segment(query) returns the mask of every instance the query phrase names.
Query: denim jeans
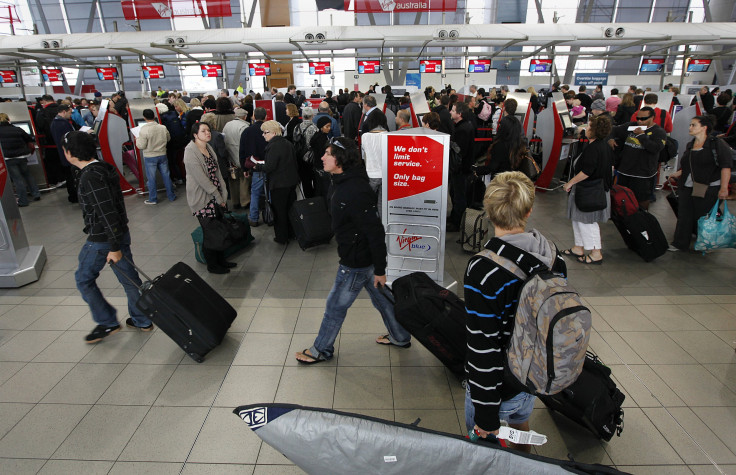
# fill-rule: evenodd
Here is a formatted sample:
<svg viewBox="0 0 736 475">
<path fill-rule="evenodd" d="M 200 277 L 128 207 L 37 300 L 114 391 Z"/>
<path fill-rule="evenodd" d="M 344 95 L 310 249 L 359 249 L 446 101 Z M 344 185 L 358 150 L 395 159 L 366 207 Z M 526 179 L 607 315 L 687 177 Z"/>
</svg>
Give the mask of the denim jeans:
<svg viewBox="0 0 736 475">
<path fill-rule="evenodd" d="M 335 282 L 328 296 L 324 316 L 316 339 L 313 345 L 309 350 L 310 354 L 323 359 L 331 359 L 334 353 L 334 343 L 344 321 L 348 310 L 360 292 L 362 288 L 366 289 L 375 308 L 380 312 L 391 342 L 398 345 L 404 345 L 410 341 L 411 335 L 396 321 L 393 304 L 382 291 L 374 287 L 374 267 L 352 268 L 340 264 L 339 266 Z"/>
<path fill-rule="evenodd" d="M 7 168 L 12 182 L 15 187 L 18 198 L 18 204 L 24 206 L 29 204 L 27 193 L 29 188 L 31 195 L 35 198 L 40 196 L 40 192 L 34 179 L 28 170 L 28 166 L 27 159 L 23 158 L 18 159 L 10 159 L 6 160 Z"/>
<path fill-rule="evenodd" d="M 157 169 L 160 173 L 167 193 L 167 196 L 170 201 L 174 201 L 176 198 L 171 179 L 166 155 L 154 157 L 145 157 L 144 161 L 149 192 L 149 201 L 157 202 L 157 194 L 156 175 Z"/>
<path fill-rule="evenodd" d="M 97 277 L 106 264 L 106 259 L 110 249 L 109 243 L 86 241 L 79 255 L 79 266 L 75 274 L 76 283 L 83 299 L 89 305 L 93 319 L 98 326 L 111 327 L 118 325 L 115 308 L 108 303 L 102 294 L 96 283 Z M 150 320 L 139 310 L 134 306 L 140 296 L 138 288 L 124 276 L 128 275 L 140 287 L 141 281 L 137 272 L 126 259 L 121 259 L 112 269 L 125 291 L 128 299 L 128 311 L 136 326 L 145 327 L 151 324 Z M 121 244 L 122 255 L 132 261 L 132 255 L 130 249 L 130 234 L 126 233 Z"/>
<path fill-rule="evenodd" d="M 261 194 L 264 188 L 265 173 L 261 172 L 253 172 L 251 186 L 251 194 L 249 220 L 254 222 L 258 222 L 259 216 L 259 210 Z"/>
<path fill-rule="evenodd" d="M 508 423 L 517 425 L 527 421 L 531 416 L 536 398 L 535 396 L 525 392 L 521 392 L 514 397 L 508 400 L 501 402 L 499 409 L 499 419 Z M 469 432 L 473 430 L 475 425 L 475 408 L 472 402 L 469 388 L 466 388 L 465 403 L 465 417 L 466 427 Z"/>
</svg>

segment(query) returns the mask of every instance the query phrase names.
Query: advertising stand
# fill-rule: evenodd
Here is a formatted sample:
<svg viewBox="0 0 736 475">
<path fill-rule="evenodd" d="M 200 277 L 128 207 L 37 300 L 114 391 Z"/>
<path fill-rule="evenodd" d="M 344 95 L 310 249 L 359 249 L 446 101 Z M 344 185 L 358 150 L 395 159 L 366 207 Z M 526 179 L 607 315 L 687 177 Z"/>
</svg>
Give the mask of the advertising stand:
<svg viewBox="0 0 736 475">
<path fill-rule="evenodd" d="M 418 128 L 380 134 L 382 157 L 382 219 L 386 232 L 388 257 L 387 281 L 392 282 L 399 277 L 417 271 L 424 272 L 440 284 L 448 288 L 455 284 L 454 279 L 444 273 L 444 257 L 447 202 L 447 183 L 450 136 L 430 129 Z"/>
<path fill-rule="evenodd" d="M 43 246 L 29 246 L 25 232 L 21 215 L 18 207 L 6 164 L 0 152 L 0 288 L 16 288 L 38 280 L 46 261 L 46 254 Z"/>
<path fill-rule="evenodd" d="M 119 116 L 112 113 L 107 112 L 108 101 L 102 101 L 100 107 L 100 111 L 94 123 L 94 130 L 98 137 L 100 146 L 98 153 L 102 160 L 115 166 L 120 178 L 121 189 L 124 194 L 135 193 L 134 187 L 125 179 L 123 170 L 123 145 L 130 140 L 127 126 L 125 120 Z"/>
</svg>

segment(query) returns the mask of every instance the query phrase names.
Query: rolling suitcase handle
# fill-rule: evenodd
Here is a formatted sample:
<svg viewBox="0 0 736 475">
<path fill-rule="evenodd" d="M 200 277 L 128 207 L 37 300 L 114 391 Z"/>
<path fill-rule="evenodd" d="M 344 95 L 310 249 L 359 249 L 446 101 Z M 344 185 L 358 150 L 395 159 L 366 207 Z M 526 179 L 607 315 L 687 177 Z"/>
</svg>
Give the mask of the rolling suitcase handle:
<svg viewBox="0 0 736 475">
<path fill-rule="evenodd" d="M 134 263 L 131 259 L 127 258 L 127 256 L 123 255 L 123 259 L 124 259 L 140 274 L 147 279 L 140 286 L 128 275 L 121 271 L 120 274 L 122 275 L 138 289 L 139 293 L 146 289 L 150 288 L 152 281 L 150 277 L 146 274 L 138 267 Z M 108 263 L 112 268 L 117 267 L 117 264 L 112 261 L 108 261 Z"/>
</svg>

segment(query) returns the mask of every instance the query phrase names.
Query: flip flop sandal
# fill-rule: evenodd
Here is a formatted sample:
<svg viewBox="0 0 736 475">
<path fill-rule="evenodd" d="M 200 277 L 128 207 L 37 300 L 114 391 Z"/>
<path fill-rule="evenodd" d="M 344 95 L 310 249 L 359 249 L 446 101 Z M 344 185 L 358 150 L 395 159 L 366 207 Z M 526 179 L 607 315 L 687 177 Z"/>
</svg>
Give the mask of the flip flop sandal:
<svg viewBox="0 0 736 475">
<path fill-rule="evenodd" d="M 402 345 L 396 344 L 391 342 L 388 334 L 387 334 L 380 337 L 376 341 L 377 344 L 384 345 L 389 345 L 396 346 L 400 348 L 408 348 L 411 346 L 411 342 L 407 342 L 407 343 Z M 379 340 L 387 340 L 385 341 L 377 341 Z"/>
<path fill-rule="evenodd" d="M 572 248 L 569 249 L 561 251 L 561 254 L 565 256 L 582 257 L 585 255 L 583 254 L 578 254 L 574 252 L 573 252 Z"/>
<path fill-rule="evenodd" d="M 578 262 L 589 265 L 602 265 L 603 260 L 602 258 L 598 260 L 594 260 L 589 256 L 591 255 L 586 255 L 582 256 L 579 256 L 577 259 Z"/>
<path fill-rule="evenodd" d="M 327 361 L 326 359 L 322 358 L 315 357 L 308 353 L 307 354 L 308 348 L 306 348 L 300 353 L 304 356 L 311 358 L 311 361 L 307 361 L 301 360 L 297 358 L 298 363 L 305 365 L 309 365 L 316 364 L 322 362 Z"/>
</svg>

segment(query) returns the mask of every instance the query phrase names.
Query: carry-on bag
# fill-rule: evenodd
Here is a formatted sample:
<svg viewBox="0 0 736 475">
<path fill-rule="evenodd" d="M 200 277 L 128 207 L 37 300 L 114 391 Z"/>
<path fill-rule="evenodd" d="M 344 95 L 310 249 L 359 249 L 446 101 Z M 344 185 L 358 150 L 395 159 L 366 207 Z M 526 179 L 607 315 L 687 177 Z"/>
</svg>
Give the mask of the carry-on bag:
<svg viewBox="0 0 736 475">
<path fill-rule="evenodd" d="M 466 350 L 465 318 L 466 312 L 463 300 L 431 279 L 426 273 L 416 272 L 396 279 L 393 283 L 392 288 L 395 301 L 395 315 L 398 322 L 415 338 L 445 365 L 460 381 L 465 379 L 464 365 Z"/>
<path fill-rule="evenodd" d="M 548 408 L 560 413 L 589 430 L 599 438 L 608 441 L 615 435 L 620 436 L 624 426 L 623 420 L 624 414 L 622 406 L 625 396 L 617 387 L 611 376 L 611 370 L 601 362 L 595 354 L 588 352 L 583 366 L 583 371 L 573 384 L 559 393 L 550 396 L 540 395 L 539 398 Z"/>
<path fill-rule="evenodd" d="M 141 296 L 135 306 L 186 352 L 196 362 L 201 363 L 207 353 L 220 344 L 237 315 L 236 310 L 192 269 L 183 262 L 178 262 L 166 272 L 152 280 L 136 266 L 129 261 L 146 280 L 139 289 Z"/>
<path fill-rule="evenodd" d="M 639 204 L 632 190 L 624 186 L 615 184 L 611 188 L 610 192 L 611 196 L 612 215 L 623 217 L 632 215 L 639 210 Z"/>
<path fill-rule="evenodd" d="M 245 235 L 229 247 L 223 251 L 226 258 L 234 254 L 244 248 L 254 240 L 248 221 L 248 214 L 239 214 L 241 215 L 231 214 L 232 218 L 237 221 L 240 226 L 246 231 Z M 203 231 L 201 227 L 197 227 L 191 234 L 192 239 L 195 247 L 195 257 L 197 261 L 203 264 L 207 263 L 202 251 L 203 239 Z"/>
<path fill-rule="evenodd" d="M 647 263 L 665 254 L 669 246 L 667 239 L 660 226 L 657 220 L 652 214 L 640 210 L 630 216 L 623 216 L 612 215 L 612 220 L 619 231 L 628 248 L 640 255 Z"/>
<path fill-rule="evenodd" d="M 479 252 L 491 236 L 491 224 L 484 210 L 478 210 L 471 208 L 466 208 L 461 220 L 460 230 L 461 234 L 459 242 L 464 252 L 475 253 Z"/>
<path fill-rule="evenodd" d="M 697 225 L 697 239 L 694 245 L 694 250 L 705 252 L 711 250 L 725 248 L 736 247 L 736 218 L 729 212 L 726 200 L 718 200 L 713 207 L 706 215 L 699 218 Z M 719 212 L 720 203 L 723 203 L 723 211 Z"/>
<path fill-rule="evenodd" d="M 294 202 L 289 212 L 289 218 L 293 229 L 300 247 L 303 250 L 321 244 L 329 243 L 333 236 L 331 219 L 327 209 L 325 199 L 321 196 L 310 198 Z"/>
</svg>

